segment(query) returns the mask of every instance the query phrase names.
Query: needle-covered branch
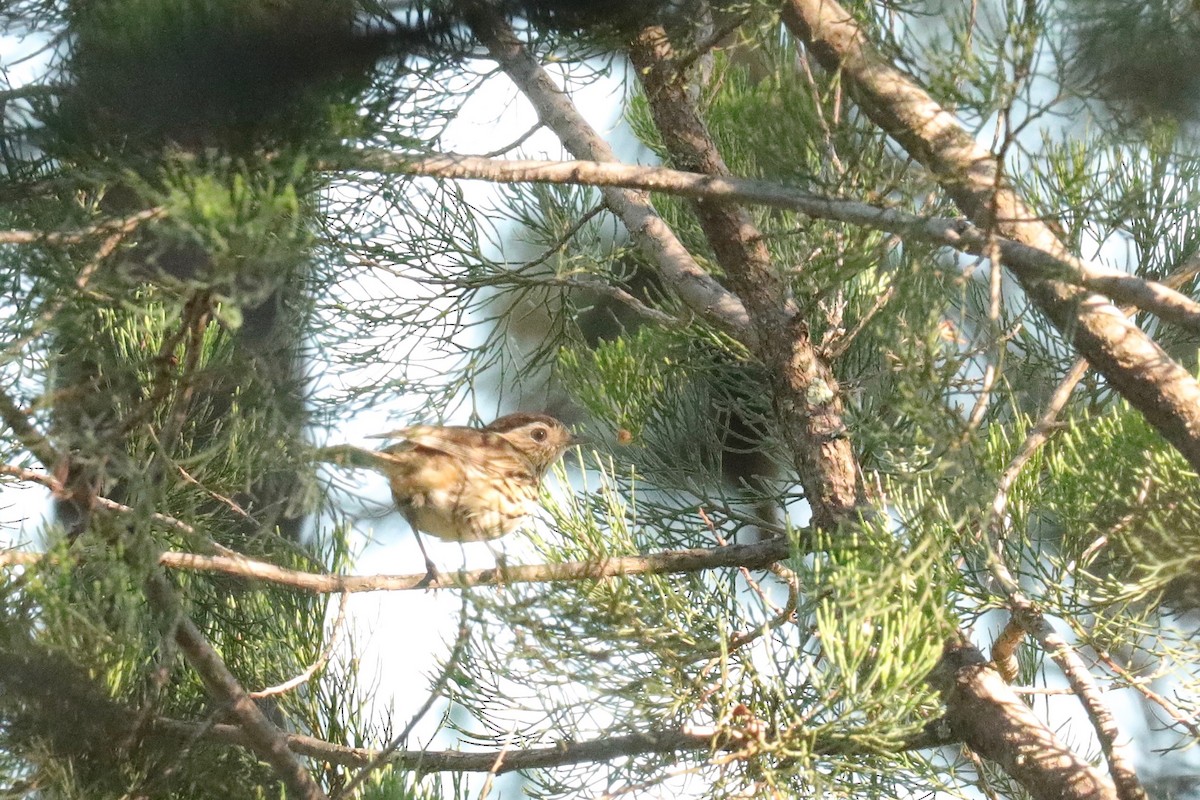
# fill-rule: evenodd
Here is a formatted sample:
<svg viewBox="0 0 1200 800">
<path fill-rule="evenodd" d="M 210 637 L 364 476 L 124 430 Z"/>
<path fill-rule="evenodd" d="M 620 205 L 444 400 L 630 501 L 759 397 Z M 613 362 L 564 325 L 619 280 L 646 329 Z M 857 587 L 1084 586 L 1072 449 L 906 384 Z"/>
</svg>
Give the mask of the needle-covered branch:
<svg viewBox="0 0 1200 800">
<path fill-rule="evenodd" d="M 746 343 L 763 363 L 769 377 L 771 402 L 817 526 L 828 531 L 853 516 L 862 498 L 857 476 L 862 473 L 845 432 L 843 398 L 832 369 L 809 336 L 807 322 L 798 315 L 782 270 L 773 263 L 764 238 L 745 208 L 731 203 L 699 198 L 694 205 L 702 229 L 733 289 L 745 304 L 751 323 Z M 682 75 L 676 68 L 673 46 L 661 26 L 645 28 L 630 45 L 630 56 L 641 81 L 653 118 L 674 163 L 692 171 L 717 177 L 728 177 L 730 172 L 693 103 Z"/>
<path fill-rule="evenodd" d="M 924 165 L 964 213 L 981 228 L 1065 260 L 1072 256 L 1051 228 L 1021 200 L 1003 175 L 998 159 L 976 141 L 964 125 L 905 73 L 896 68 L 875 49 L 852 15 L 834 0 L 788 0 L 783 5 L 783 22 L 829 72 L 835 73 L 867 117 L 894 138 L 915 160 Z M 1195 468 L 1200 468 L 1200 382 L 1103 297 L 1056 279 L 1019 274 L 1020 282 L 1033 301 L 1104 377 Z"/>
<path fill-rule="evenodd" d="M 732 333 L 744 335 L 749 321 L 742 301 L 700 266 L 654 209 L 646 195 L 639 191 L 610 187 L 603 190 L 605 203 L 622 222 L 633 240 L 656 268 L 661 278 L 693 313 Z M 472 29 L 504 71 L 530 101 L 543 124 L 557 135 L 569 152 L 578 158 L 615 163 L 617 158 L 608 144 L 587 122 L 568 97 L 521 43 L 506 20 L 485 2 L 468 3 L 467 19 Z"/>
<path fill-rule="evenodd" d="M 702 174 L 663 167 L 591 161 L 561 161 L 498 159 L 449 153 L 430 156 L 409 156 L 381 150 L 362 150 L 325 165 L 330 168 L 416 175 L 448 179 L 486 180 L 501 183 L 536 183 L 630 188 L 692 198 L 785 209 L 816 219 L 842 222 L 947 247 L 973 256 L 987 256 L 997 248 L 1005 268 L 1025 281 L 1056 280 L 1080 286 L 1150 313 L 1181 328 L 1200 333 L 1200 303 L 1168 286 L 1113 268 L 1083 260 L 1069 253 L 1054 254 L 1017 240 L 993 235 L 964 218 L 928 217 L 858 201 L 832 197 L 768 181 Z"/>
<path fill-rule="evenodd" d="M 288 748 L 284 733 L 269 720 L 241 685 L 203 633 L 183 611 L 175 590 L 163 574 L 155 573 L 148 577 L 145 586 L 148 597 L 173 627 L 175 640 L 188 662 L 194 668 L 212 697 L 221 705 L 228 708 L 239 723 L 248 747 L 273 768 L 289 792 L 289 796 L 306 800 L 327 800 L 327 796 L 295 754 Z M 7 410 L 5 419 L 21 436 L 22 440 L 36 444 L 46 441 L 27 416 L 18 410 L 6 396 L 0 395 Z M 30 480 L 43 476 L 39 482 L 61 491 L 62 485 L 56 478 L 28 469 L 10 467 L 3 472 Z M 43 467 L 53 467 L 57 453 L 48 445 L 30 447 L 34 455 L 49 460 Z M 0 553 L 0 564 L 29 563 L 24 552 Z M 122 510 L 133 512 L 123 505 L 108 501 Z M 105 507 L 93 497 L 93 503 Z"/>
<path fill-rule="evenodd" d="M 197 626 L 186 616 L 180 615 L 176 622 L 175 639 L 188 663 L 195 669 L 210 694 L 221 707 L 227 708 L 238 721 L 238 729 L 247 747 L 272 767 L 287 787 L 289 796 L 306 800 L 328 800 L 327 796 L 305 766 L 289 747 L 286 734 L 270 721 L 228 668 L 223 660 Z M 176 609 L 178 602 L 173 589 L 163 575 L 154 575 L 148 580 L 147 589 L 152 601 L 167 610 Z"/>
</svg>

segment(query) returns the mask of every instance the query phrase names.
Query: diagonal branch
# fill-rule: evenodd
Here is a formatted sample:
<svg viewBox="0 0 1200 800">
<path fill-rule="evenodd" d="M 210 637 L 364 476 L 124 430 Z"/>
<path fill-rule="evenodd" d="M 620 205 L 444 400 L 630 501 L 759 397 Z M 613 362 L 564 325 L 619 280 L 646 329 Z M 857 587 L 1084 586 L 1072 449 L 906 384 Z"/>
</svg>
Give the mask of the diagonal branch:
<svg viewBox="0 0 1200 800">
<path fill-rule="evenodd" d="M 186 658 L 200 676 L 210 694 L 221 703 L 229 708 L 238 721 L 248 747 L 273 768 L 287 788 L 290 796 L 304 800 L 329 800 L 323 790 L 288 746 L 285 734 L 269 720 L 229 670 L 222 659 L 192 620 L 182 612 L 175 590 L 164 574 L 153 574 L 145 581 L 148 598 L 162 611 L 173 627 L 175 640 Z M 43 467 L 52 468 L 57 458 L 56 453 L 37 432 L 24 414 L 1 392 L 0 399 L 4 405 L 6 422 L 20 434 L 33 454 L 43 460 Z M 26 473 L 30 476 L 43 474 L 21 468 L 6 470 L 10 473 Z M 47 476 L 46 485 L 54 485 L 58 480 Z"/>
<path fill-rule="evenodd" d="M 1070 749 L 1042 722 L 977 650 L 964 640 L 951 640 L 929 680 L 942 692 L 947 709 L 945 722 L 951 734 L 981 755 L 996 762 L 1037 800 L 1118 800 L 1113 784 L 1097 769 Z"/>
<path fill-rule="evenodd" d="M 606 204 L 623 223 L 635 243 L 657 268 L 659 275 L 694 314 L 737 335 L 745 335 L 749 322 L 743 302 L 701 267 L 657 213 L 644 193 L 627 189 L 605 188 L 602 193 Z M 472 2 L 465 16 L 472 29 L 504 71 L 530 101 L 543 124 L 558 136 L 568 151 L 578 158 L 607 162 L 618 161 L 607 142 L 591 127 L 549 75 L 522 45 L 509 24 L 485 2 Z"/>
<path fill-rule="evenodd" d="M 828 530 L 854 514 L 862 498 L 858 477 L 861 471 L 845 432 L 843 398 L 832 368 L 810 338 L 805 320 L 798 314 L 781 270 L 773 263 L 762 233 L 741 205 L 698 198 L 694 206 L 703 231 L 731 285 L 744 302 L 752 325 L 747 343 L 767 370 L 774 413 L 811 507 L 815 526 Z M 635 37 L 629 52 L 659 132 L 674 163 L 687 170 L 719 178 L 729 177 L 729 170 L 694 105 L 683 76 L 676 66 L 676 55 L 663 27 L 649 26 Z"/>
<path fill-rule="evenodd" d="M 53 470 L 60 460 L 60 455 L 54 446 L 33 424 L 28 413 L 21 409 L 8 394 L 0 390 L 0 421 L 12 430 L 16 437 L 35 458 L 48 470 Z"/>
<path fill-rule="evenodd" d="M 1006 597 L 1013 616 L 1006 630 L 1012 640 L 1017 640 L 1010 629 L 1015 625 L 1020 631 L 1034 636 L 1067 677 L 1074 693 L 1083 705 L 1095 730 L 1121 800 L 1145 800 L 1145 793 L 1132 765 L 1131 754 L 1094 679 L 1074 649 L 1053 628 L 1023 591 L 1003 561 L 1003 540 L 1009 492 L 1022 469 L 1036 451 L 1048 440 L 1056 426 L 1058 416 L 1087 370 L 1087 361 L 1080 358 L 1055 390 L 1045 410 L 1000 477 L 997 490 L 983 528 L 987 544 L 988 565 L 1001 590 Z"/>
<path fill-rule="evenodd" d="M 915 160 L 924 165 L 964 213 L 980 227 L 1064 259 L 1071 255 L 1050 227 L 1029 209 L 1003 177 L 996 156 L 977 143 L 962 123 L 933 99 L 910 76 L 897 69 L 874 48 L 853 17 L 834 0 L 784 0 L 782 17 L 786 26 L 811 51 L 826 70 L 837 75 L 867 117 L 893 137 Z M 1107 380 L 1195 468 L 1200 469 L 1200 383 L 1105 298 L 1057 280 L 1017 276 L 1029 297 Z"/>
<path fill-rule="evenodd" d="M 983 228 L 1065 259 L 1071 256 L 1056 234 L 1025 205 L 1002 175 L 1000 162 L 909 76 L 894 67 L 876 51 L 850 14 L 834 0 L 785 0 L 782 20 L 829 72 L 836 72 L 866 115 L 898 141 L 912 157 L 925 166 L 966 215 Z M 1058 280 L 1017 275 L 1024 289 L 1061 332 L 1072 338 L 1079 352 L 1195 467 L 1200 467 L 1200 384 L 1119 310 L 1101 297 Z M 1116 790 L 1122 800 L 1144 800 L 1145 793 L 1116 740 L 1116 727 L 1099 697 L 1094 682 L 1074 653 L 1027 600 L 993 551 L 991 569 L 1002 584 L 1018 621 L 1046 647 L 1068 676 L 1102 738 Z M 1010 760 L 1014 750 L 1006 748 L 989 756 L 1004 758 L 1006 769 L 1032 792 L 1052 773 L 1027 773 Z M 1004 718 L 1015 723 L 1020 709 L 1008 703 L 1012 711 Z M 968 738 L 973 748 L 988 756 L 979 744 Z"/>
<path fill-rule="evenodd" d="M 289 796 L 306 800 L 328 800 L 327 796 L 294 752 L 289 748 L 287 735 L 270 721 L 229 670 L 222 659 L 192 620 L 180 613 L 174 590 L 162 574 L 151 576 L 147 583 L 147 593 L 158 606 L 176 612 L 175 639 L 185 657 L 199 675 L 209 693 L 222 705 L 228 708 L 237 720 L 245 745 L 266 762 L 271 765 L 287 787 Z"/>
</svg>

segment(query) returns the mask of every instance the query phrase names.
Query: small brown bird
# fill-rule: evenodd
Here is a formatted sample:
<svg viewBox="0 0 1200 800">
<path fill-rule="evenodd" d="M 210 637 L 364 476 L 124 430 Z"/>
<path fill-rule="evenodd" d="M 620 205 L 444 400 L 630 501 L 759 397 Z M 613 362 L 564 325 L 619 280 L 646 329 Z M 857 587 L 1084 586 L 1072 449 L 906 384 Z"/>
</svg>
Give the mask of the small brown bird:
<svg viewBox="0 0 1200 800">
<path fill-rule="evenodd" d="M 388 478 L 395 503 L 412 528 L 426 563 L 427 574 L 423 584 L 432 581 L 438 574 L 421 541 L 421 531 L 448 541 L 478 541 L 495 539 L 513 531 L 536 507 L 542 477 L 567 448 L 579 441 L 559 420 L 544 414 L 516 413 L 501 417 L 483 428 L 459 426 L 413 426 L 372 437 L 404 440 L 380 450 L 385 460 L 379 466 Z"/>
</svg>

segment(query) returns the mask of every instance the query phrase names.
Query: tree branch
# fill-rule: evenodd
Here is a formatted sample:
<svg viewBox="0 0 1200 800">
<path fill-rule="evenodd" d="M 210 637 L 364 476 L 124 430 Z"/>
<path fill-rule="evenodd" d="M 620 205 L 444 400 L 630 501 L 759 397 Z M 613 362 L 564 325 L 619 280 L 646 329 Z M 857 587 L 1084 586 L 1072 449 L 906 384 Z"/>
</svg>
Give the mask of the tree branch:
<svg viewBox="0 0 1200 800">
<path fill-rule="evenodd" d="M 766 368 L 771 384 L 770 396 L 778 422 L 818 527 L 829 530 L 855 513 L 862 498 L 857 477 L 861 472 L 845 432 L 843 400 L 834 372 L 809 337 L 807 323 L 798 315 L 782 272 L 773 264 L 763 236 L 742 206 L 726 202 L 698 199 L 694 206 L 703 231 L 729 281 L 747 308 L 752 328 L 746 342 Z M 663 27 L 653 26 L 643 29 L 630 46 L 630 58 L 641 81 L 653 118 L 674 163 L 692 171 L 721 178 L 730 176 L 728 168 L 694 106 L 683 77 L 675 65 L 675 53 Z"/>
<path fill-rule="evenodd" d="M 931 682 L 942 692 L 947 708 L 945 720 L 952 735 L 981 755 L 996 762 L 1036 800 L 1118 800 L 1113 784 L 1091 764 L 1074 753 L 1040 720 L 976 649 L 964 640 L 948 642 L 941 660 L 931 676 Z"/>
<path fill-rule="evenodd" d="M 53 470 L 60 460 L 58 451 L 49 440 L 34 427 L 28 414 L 19 407 L 6 392 L 0 391 L 0 420 L 10 428 L 24 447 L 48 470 Z M 31 475 L 41 474 L 28 471 Z M 57 486 L 61 490 L 61 483 Z"/>
<path fill-rule="evenodd" d="M 116 233 L 127 234 L 146 221 L 162 215 L 165 210 L 161 207 L 153 207 L 120 219 L 104 220 L 88 227 L 73 231 L 2 230 L 0 230 L 0 244 L 71 244 L 81 242 L 98 235 Z"/>
<path fill-rule="evenodd" d="M 500 567 L 478 570 L 440 573 L 432 582 L 422 584 L 427 574 L 349 576 L 316 574 L 287 568 L 239 555 L 209 555 L 165 550 L 159 557 L 159 564 L 168 568 L 192 572 L 215 573 L 252 581 L 261 581 L 316 594 L 353 593 L 423 589 L 460 589 L 478 586 L 557 581 L 596 580 L 620 576 L 690 572 L 727 567 L 765 568 L 790 556 L 786 538 L 778 537 L 754 544 L 660 552 L 652 555 L 612 557 L 595 561 Z M 0 567 L 35 564 L 46 555 L 35 551 L 13 551 L 0 552 Z"/>
<path fill-rule="evenodd" d="M 239 722 L 248 747 L 273 767 L 292 796 L 304 800 L 329 800 L 324 792 L 288 747 L 286 737 L 263 713 L 236 679 L 193 621 L 183 613 L 174 589 L 163 574 L 152 574 L 146 581 L 146 593 L 167 618 L 174 629 L 174 637 L 185 657 L 199 675 L 212 696 L 230 709 Z M 19 433 L 22 423 L 35 433 L 26 415 L 15 408 L 7 396 L 0 394 L 5 408 L 5 421 Z M 55 451 L 47 444 L 30 448 L 36 457 L 48 459 L 50 463 L 42 462 L 47 469 L 58 459 Z M 0 564 L 9 563 L 9 556 L 21 556 L 25 553 L 0 553 Z M 11 474 L 18 471 L 36 475 L 42 474 L 19 468 L 5 470 Z M 62 483 L 47 475 L 49 485 Z M 10 563 L 20 563 L 22 559 L 16 558 Z"/>
<path fill-rule="evenodd" d="M 1080 358 L 1059 384 L 1034 428 L 1030 432 L 998 480 L 998 488 L 983 526 L 989 568 L 1006 598 L 1013 615 L 1006 629 L 1008 640 L 1014 650 L 1021 630 L 1034 636 L 1064 673 L 1092 723 L 1106 758 L 1116 791 L 1121 800 L 1145 800 L 1145 793 L 1137 777 L 1128 748 L 1090 673 L 1070 645 L 1052 628 L 1022 589 L 1005 564 L 1003 556 L 1003 541 L 1009 492 L 1023 467 L 1033 455 L 1051 436 L 1058 416 L 1079 381 L 1087 371 L 1088 362 Z M 993 656 L 998 665 L 1002 663 L 1004 651 Z"/>
<path fill-rule="evenodd" d="M 239 723 L 237 729 L 243 737 L 244 745 L 270 765 L 284 782 L 290 796 L 307 800 L 328 800 L 327 796 L 289 746 L 288 737 L 270 721 L 229 670 L 222 659 L 192 620 L 180 613 L 174 590 L 163 575 L 155 574 L 147 580 L 147 593 L 160 607 L 177 615 L 175 623 L 175 639 L 185 657 L 201 678 L 206 688 L 216 701 L 229 709 Z"/>
<path fill-rule="evenodd" d="M 359 150 L 338 160 L 325 162 L 325 169 L 364 170 L 441 178 L 486 180 L 501 183 L 537 183 L 621 187 L 707 200 L 721 200 L 795 211 L 811 218 L 842 222 L 945 246 L 970 255 L 989 257 L 993 246 L 999 250 L 1005 268 L 1025 281 L 1056 280 L 1071 283 L 1105 295 L 1120 303 L 1134 306 L 1190 331 L 1200 333 L 1200 303 L 1163 283 L 1151 281 L 1104 265 L 1086 262 L 1069 253 L 1055 254 L 1004 236 L 989 237 L 987 232 L 964 218 L 927 217 L 857 201 L 831 197 L 767 181 L 701 174 L 663 167 L 589 161 L 558 161 L 495 159 L 449 153 L 432 156 L 408 156 L 381 150 Z"/>
<path fill-rule="evenodd" d="M 1072 256 L 1054 232 L 1027 207 L 1002 176 L 1000 165 L 992 153 L 978 144 L 967 129 L 906 74 L 897 69 L 877 52 L 851 15 L 834 0 L 784 0 L 782 21 L 809 49 L 827 71 L 837 74 L 866 116 L 893 137 L 915 160 L 924 165 L 963 212 L 979 226 L 1064 260 Z M 1200 383 L 1116 308 L 1101 297 L 1058 280 L 1018 274 L 1019 282 L 1033 301 L 1104 377 L 1195 468 L 1200 470 Z"/>
<path fill-rule="evenodd" d="M 623 223 L 635 243 L 657 268 L 659 275 L 690 309 L 700 317 L 736 335 L 744 335 L 749 322 L 743 302 L 702 268 L 656 212 L 645 193 L 607 186 L 602 191 L 606 204 Z M 566 95 L 519 41 L 508 22 L 485 2 L 474 2 L 467 9 L 466 18 L 473 31 L 504 71 L 530 101 L 543 124 L 555 133 L 574 156 L 601 162 L 617 162 L 616 156 L 607 143 L 583 118 Z"/>
<path fill-rule="evenodd" d="M 505 751 L 395 751 L 386 762 L 422 773 L 443 772 L 498 772 L 559 767 L 646 754 L 714 750 L 735 750 L 747 743 L 747 738 L 735 731 L 683 730 L 655 731 L 580 742 L 565 741 L 549 746 Z M 288 745 L 294 752 L 307 757 L 350 767 L 364 766 L 373 762 L 379 751 L 338 745 L 313 737 L 293 734 L 287 736 Z M 234 725 L 210 725 L 160 718 L 153 725 L 162 733 L 177 736 L 198 736 L 240 746 L 248 746 L 244 732 Z M 954 738 L 934 732 L 932 728 L 903 741 L 888 751 L 897 753 L 956 743 Z M 879 747 L 853 747 L 840 736 L 837 741 L 814 743 L 812 752 L 823 755 L 879 754 Z"/>
</svg>

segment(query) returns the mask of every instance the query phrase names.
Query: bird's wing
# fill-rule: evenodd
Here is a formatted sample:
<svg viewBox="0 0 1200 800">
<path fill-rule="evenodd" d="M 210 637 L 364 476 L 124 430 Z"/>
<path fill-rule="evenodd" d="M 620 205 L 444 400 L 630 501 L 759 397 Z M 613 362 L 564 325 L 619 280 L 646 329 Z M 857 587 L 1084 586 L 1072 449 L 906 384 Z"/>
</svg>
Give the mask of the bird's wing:
<svg viewBox="0 0 1200 800">
<path fill-rule="evenodd" d="M 484 449 L 468 444 L 480 431 L 474 428 L 454 427 L 412 426 L 393 433 L 388 438 L 402 438 L 402 443 L 384 448 L 384 452 L 398 452 L 426 450 L 443 453 L 482 470 L 501 475 L 530 472 L 527 461 L 516 447 L 499 435 L 491 433 L 486 434 L 488 447 Z M 456 440 L 454 436 L 446 436 L 446 431 L 469 431 L 471 435 L 465 442 Z"/>
</svg>

